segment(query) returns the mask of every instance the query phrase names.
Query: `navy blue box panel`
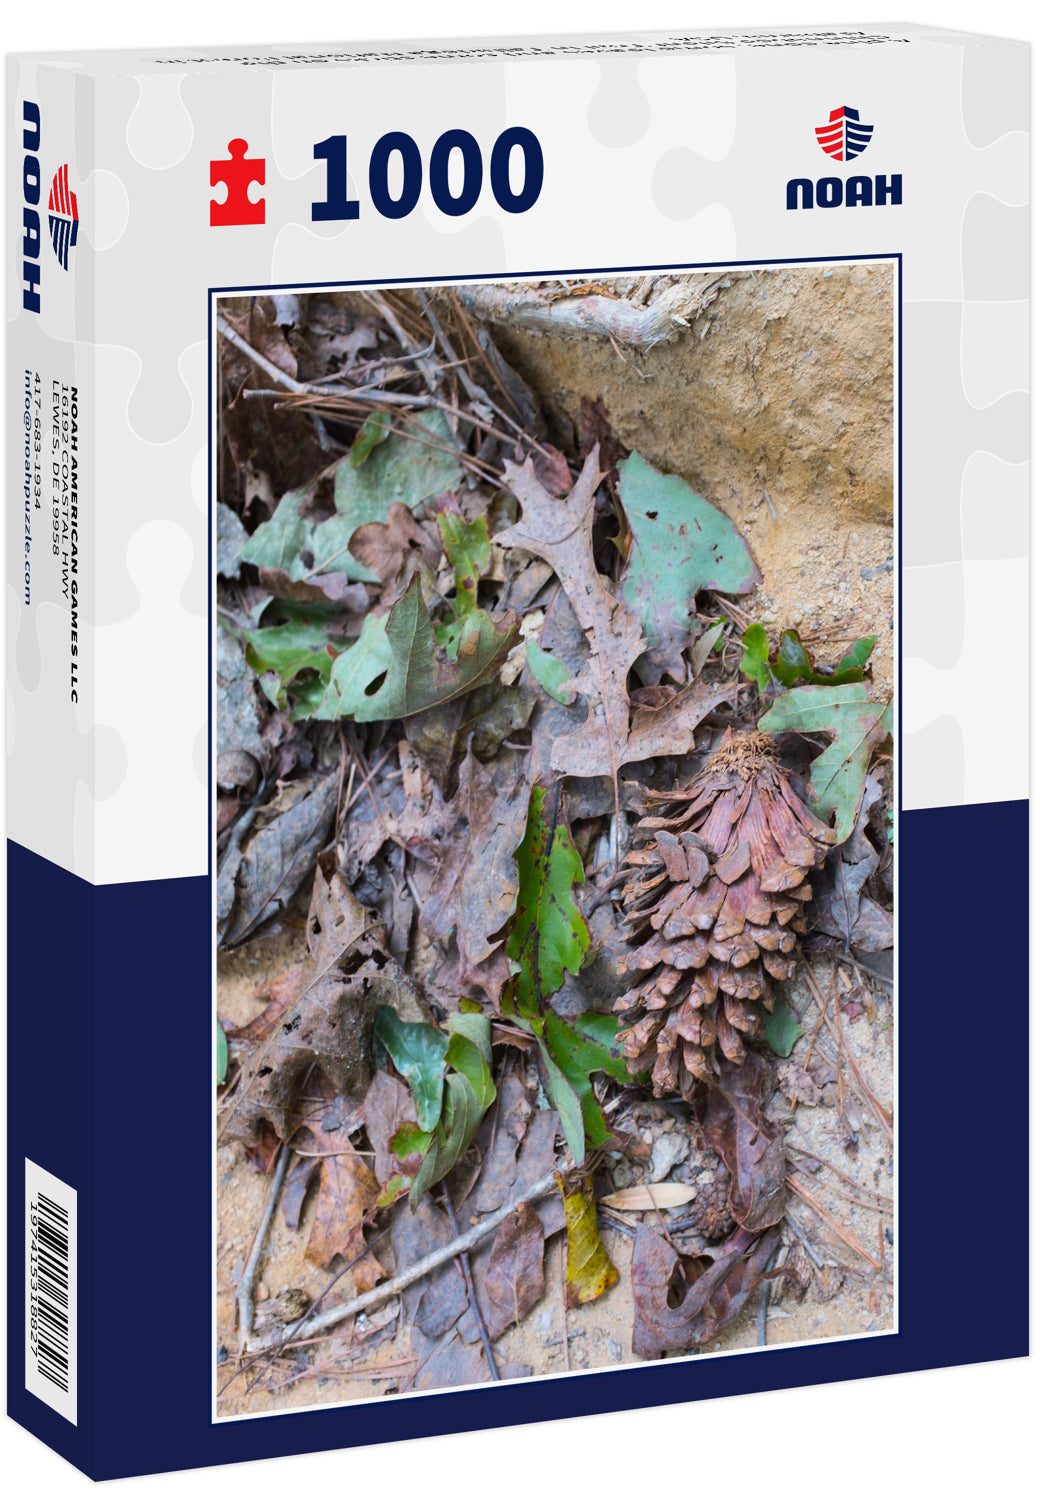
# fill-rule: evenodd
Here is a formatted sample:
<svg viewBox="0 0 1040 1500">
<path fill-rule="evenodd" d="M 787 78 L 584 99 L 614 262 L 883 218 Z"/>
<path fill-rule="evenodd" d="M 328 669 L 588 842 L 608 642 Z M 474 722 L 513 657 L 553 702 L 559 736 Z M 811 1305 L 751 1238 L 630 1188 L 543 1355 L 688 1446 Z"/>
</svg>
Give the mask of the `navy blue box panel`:
<svg viewBox="0 0 1040 1500">
<path fill-rule="evenodd" d="M 950 1303 L 963 1295 L 965 1258 L 950 1253 L 950 1232 L 967 1182 L 983 1181 L 1000 1217 L 1002 1284 L 1024 1292 L 1027 1285 L 1027 952 L 1028 805 L 1025 801 L 905 813 L 900 818 L 899 1099 L 898 1334 L 597 1372 L 574 1377 L 221 1423 L 211 1422 L 211 1255 L 210 896 L 206 878 L 93 888 L 16 845 L 8 845 L 10 961 L 9 1217 L 20 1223 L 26 1154 L 78 1190 L 80 1218 L 80 1425 L 75 1429 L 23 1390 L 23 1256 L 17 1231 L 10 1242 L 9 1414 L 97 1479 L 780 1388 L 1027 1354 L 1027 1318 L 951 1320 Z M 964 919 L 958 908 L 981 850 L 1001 874 L 1001 930 L 1008 938 L 995 982 L 989 944 L 958 945 Z M 979 1126 L 951 1132 L 949 1119 L 999 1065 L 999 1140 Z M 177 1286 L 180 1335 L 153 1355 L 147 1342 L 155 1296 L 171 1283 Z M 999 1014 L 1002 1051 L 995 1055 L 981 1016 Z M 147 1378 L 127 1381 L 128 1359 L 148 1369 Z"/>
</svg>

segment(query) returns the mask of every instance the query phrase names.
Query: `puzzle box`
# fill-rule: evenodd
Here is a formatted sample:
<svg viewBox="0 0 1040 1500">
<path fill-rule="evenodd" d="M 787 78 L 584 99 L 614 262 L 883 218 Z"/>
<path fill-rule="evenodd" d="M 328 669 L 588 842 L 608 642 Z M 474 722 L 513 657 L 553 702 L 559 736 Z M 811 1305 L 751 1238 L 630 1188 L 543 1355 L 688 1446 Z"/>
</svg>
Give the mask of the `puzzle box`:
<svg viewBox="0 0 1040 1500">
<path fill-rule="evenodd" d="M 992 600 L 1024 626 L 1026 607 L 1027 52 L 1024 45 L 900 26 L 504 42 L 15 58 L 8 65 L 9 414 L 19 473 L 9 512 L 9 980 L 29 992 L 40 945 L 61 953 L 76 992 L 54 996 L 45 1071 L 14 1069 L 8 1090 L 11 1263 L 10 1413 L 96 1478 L 1008 1356 L 1026 1351 L 1025 1316 L 963 1335 L 941 1316 L 956 1271 L 940 1252 L 943 1209 L 975 1177 L 999 1200 L 1016 1278 L 1024 1283 L 1026 924 L 1025 704 L 1012 660 L 993 645 Z M 999 1153 L 984 1136 L 937 1147 L 935 1125 L 968 1034 L 1000 1060 L 1006 1109 Z M 956 920 L 959 878 L 993 850 L 1007 907 L 997 996 L 982 949 Z M 113 1403 L 112 1265 L 117 1264 L 122 1337 L 168 1332 L 151 1379 Z M 1003 705 L 1000 754 L 978 703 L 978 681 Z"/>
</svg>

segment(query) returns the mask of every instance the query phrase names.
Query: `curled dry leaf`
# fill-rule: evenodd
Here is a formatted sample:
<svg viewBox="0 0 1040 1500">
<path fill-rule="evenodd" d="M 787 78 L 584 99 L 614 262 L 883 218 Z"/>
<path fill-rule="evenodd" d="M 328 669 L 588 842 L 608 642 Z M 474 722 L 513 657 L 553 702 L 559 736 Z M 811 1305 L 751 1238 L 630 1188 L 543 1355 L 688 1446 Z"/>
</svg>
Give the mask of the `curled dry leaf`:
<svg viewBox="0 0 1040 1500">
<path fill-rule="evenodd" d="M 669 1350 L 695 1348 L 711 1342 L 740 1312 L 766 1272 L 768 1260 L 779 1243 L 779 1230 L 772 1226 L 747 1250 L 734 1250 L 712 1262 L 709 1258 L 680 1255 L 654 1230 L 643 1224 L 637 1230 L 631 1273 L 635 1308 L 632 1350 L 643 1358 L 656 1359 Z"/>
<path fill-rule="evenodd" d="M 763 1115 L 762 1099 L 769 1068 L 763 1057 L 750 1052 L 740 1066 L 721 1058 L 718 1081 L 708 1088 L 702 1123 L 704 1137 L 724 1163 L 730 1175 L 729 1208 L 737 1224 L 753 1233 L 779 1221 L 785 1210 L 785 1161 L 781 1129 Z"/>
<path fill-rule="evenodd" d="M 350 541 L 350 554 L 383 584 L 383 604 L 388 607 L 397 595 L 392 585 L 410 570 L 408 559 L 423 560 L 431 570 L 436 570 L 440 557 L 441 549 L 416 520 L 407 506 L 395 501 L 388 509 L 386 522 L 372 521 L 357 528 Z"/>
<path fill-rule="evenodd" d="M 881 856 L 866 833 L 872 810 L 883 794 L 880 783 L 876 775 L 868 775 L 854 830 L 844 844 L 829 855 L 820 879 L 816 884 L 815 929 L 837 939 L 847 952 L 853 947 L 868 952 L 877 952 L 892 948 L 894 939 L 893 915 L 870 897 L 864 888 L 878 870 Z"/>
<path fill-rule="evenodd" d="M 829 1065 L 813 1063 L 809 1071 L 792 1059 L 779 1065 L 777 1069 L 777 1081 L 785 1097 L 810 1106 L 815 1106 L 825 1101 L 832 1090 L 832 1086 L 837 1080 L 837 1075 Z"/>
</svg>

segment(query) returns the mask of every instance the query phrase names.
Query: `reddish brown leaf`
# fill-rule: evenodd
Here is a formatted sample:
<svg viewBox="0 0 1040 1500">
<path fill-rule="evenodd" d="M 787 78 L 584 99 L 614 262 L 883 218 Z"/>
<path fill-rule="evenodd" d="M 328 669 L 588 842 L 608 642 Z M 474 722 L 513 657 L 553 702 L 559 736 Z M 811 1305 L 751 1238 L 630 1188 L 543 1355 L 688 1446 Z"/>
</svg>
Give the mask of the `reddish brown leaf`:
<svg viewBox="0 0 1040 1500">
<path fill-rule="evenodd" d="M 777 1222 L 783 1216 L 785 1204 L 784 1180 L 785 1166 L 782 1137 L 779 1127 L 764 1117 L 761 1101 L 769 1066 L 759 1054 L 748 1053 L 743 1064 L 735 1064 L 720 1056 L 718 1084 L 709 1086 L 702 1127 L 707 1141 L 725 1163 L 731 1177 L 729 1205 L 734 1218 L 744 1229 L 755 1231 Z"/>
<path fill-rule="evenodd" d="M 419 917 L 422 928 L 430 937 L 444 941 L 453 928 L 461 961 L 460 983 L 480 983 L 491 1000 L 497 1000 L 508 974 L 499 933 L 514 909 L 518 887 L 514 852 L 522 840 L 527 819 L 528 787 L 522 782 L 500 786 L 470 751 L 460 767 L 458 791 L 450 806 L 455 826 L 449 826 L 441 843 L 438 869 Z"/>
<path fill-rule="evenodd" d="M 369 592 L 364 583 L 352 581 L 345 572 L 331 572 L 319 574 L 308 580 L 292 580 L 287 570 L 259 567 L 259 585 L 267 592 L 279 598 L 294 601 L 334 602 L 341 605 L 344 610 L 358 617 L 356 629 L 340 629 L 345 634 L 359 634 L 361 619 L 370 606 Z"/>
<path fill-rule="evenodd" d="M 306 1257 L 327 1268 L 337 1254 L 350 1261 L 364 1249 L 364 1220 L 374 1207 L 380 1186 L 365 1159 L 355 1153 L 349 1134 L 361 1124 L 361 1112 L 335 1094 L 330 1081 L 320 1074 L 312 1085 L 323 1102 L 308 1115 L 309 1124 L 294 1135 L 293 1147 L 304 1154 L 301 1166 L 289 1175 L 295 1179 L 289 1201 L 297 1220 L 311 1175 L 307 1167 L 319 1169 L 316 1201 Z M 357 1292 L 369 1291 L 385 1273 L 371 1254 L 356 1265 L 352 1273 Z"/>
<path fill-rule="evenodd" d="M 640 1224 L 637 1228 L 631 1271 L 634 1305 L 633 1352 L 644 1358 L 655 1359 L 667 1350 L 693 1347 L 692 1329 L 693 1317 L 685 1305 L 685 1298 L 691 1286 L 713 1264 L 705 1257 L 680 1256 L 664 1238 L 646 1225 Z"/>
<path fill-rule="evenodd" d="M 407 505 L 395 501 L 389 506 L 386 522 L 370 522 L 357 527 L 349 541 L 349 550 L 354 558 L 378 577 L 383 587 L 382 604 L 387 607 L 395 600 L 400 590 L 393 585 L 401 580 L 405 571 L 412 572 L 411 564 L 425 563 L 431 571 L 437 568 L 442 549 L 415 519 Z"/>
<path fill-rule="evenodd" d="M 281 1203 L 283 1217 L 286 1225 L 292 1232 L 299 1228 L 300 1219 L 307 1194 L 315 1179 L 321 1176 L 321 1159 L 313 1157 L 299 1157 L 293 1163 L 286 1176 Z"/>
<path fill-rule="evenodd" d="M 681 1256 L 653 1230 L 642 1224 L 637 1231 L 632 1267 L 634 1306 L 633 1352 L 647 1359 L 657 1358 L 669 1349 L 698 1348 L 710 1342 L 737 1317 L 765 1274 L 766 1265 L 779 1242 L 779 1231 L 774 1225 L 747 1251 L 733 1250 L 713 1262 L 704 1257 Z"/>
<path fill-rule="evenodd" d="M 533 456 L 534 470 L 539 482 L 548 493 L 556 495 L 566 495 L 571 489 L 573 483 L 568 463 L 562 452 L 546 442 Z"/>
<path fill-rule="evenodd" d="M 218 836 L 233 822 L 241 810 L 242 803 L 237 797 L 218 794 L 217 805 L 217 832 Z"/>
<path fill-rule="evenodd" d="M 542 1296 L 544 1289 L 544 1231 L 539 1217 L 530 1204 L 524 1204 L 505 1220 L 497 1233 L 482 1284 L 477 1288 L 478 1296 L 483 1292 L 482 1300 L 489 1336 L 495 1341 L 511 1324 L 521 1322 Z"/>
<path fill-rule="evenodd" d="M 405 1083 L 383 1071 L 377 1071 L 365 1096 L 364 1113 L 366 1131 L 374 1153 L 374 1172 L 380 1184 L 386 1184 L 394 1173 L 402 1170 L 388 1143 L 401 1123 L 415 1118 L 415 1106 L 409 1089 Z"/>
</svg>

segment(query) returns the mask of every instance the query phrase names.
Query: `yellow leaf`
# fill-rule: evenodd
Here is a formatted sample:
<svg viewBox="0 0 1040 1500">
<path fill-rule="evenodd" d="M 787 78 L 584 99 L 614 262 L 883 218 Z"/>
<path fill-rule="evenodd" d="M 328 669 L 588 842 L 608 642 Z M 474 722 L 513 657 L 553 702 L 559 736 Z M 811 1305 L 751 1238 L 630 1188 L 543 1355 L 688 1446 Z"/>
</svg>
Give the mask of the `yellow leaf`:
<svg viewBox="0 0 1040 1500">
<path fill-rule="evenodd" d="M 610 1260 L 599 1234 L 596 1219 L 596 1203 L 588 1178 L 580 1178 L 576 1186 L 568 1192 L 561 1175 L 557 1174 L 557 1182 L 563 1197 L 566 1221 L 568 1250 L 565 1301 L 568 1308 L 595 1300 L 618 1280 L 618 1271 Z"/>
</svg>

